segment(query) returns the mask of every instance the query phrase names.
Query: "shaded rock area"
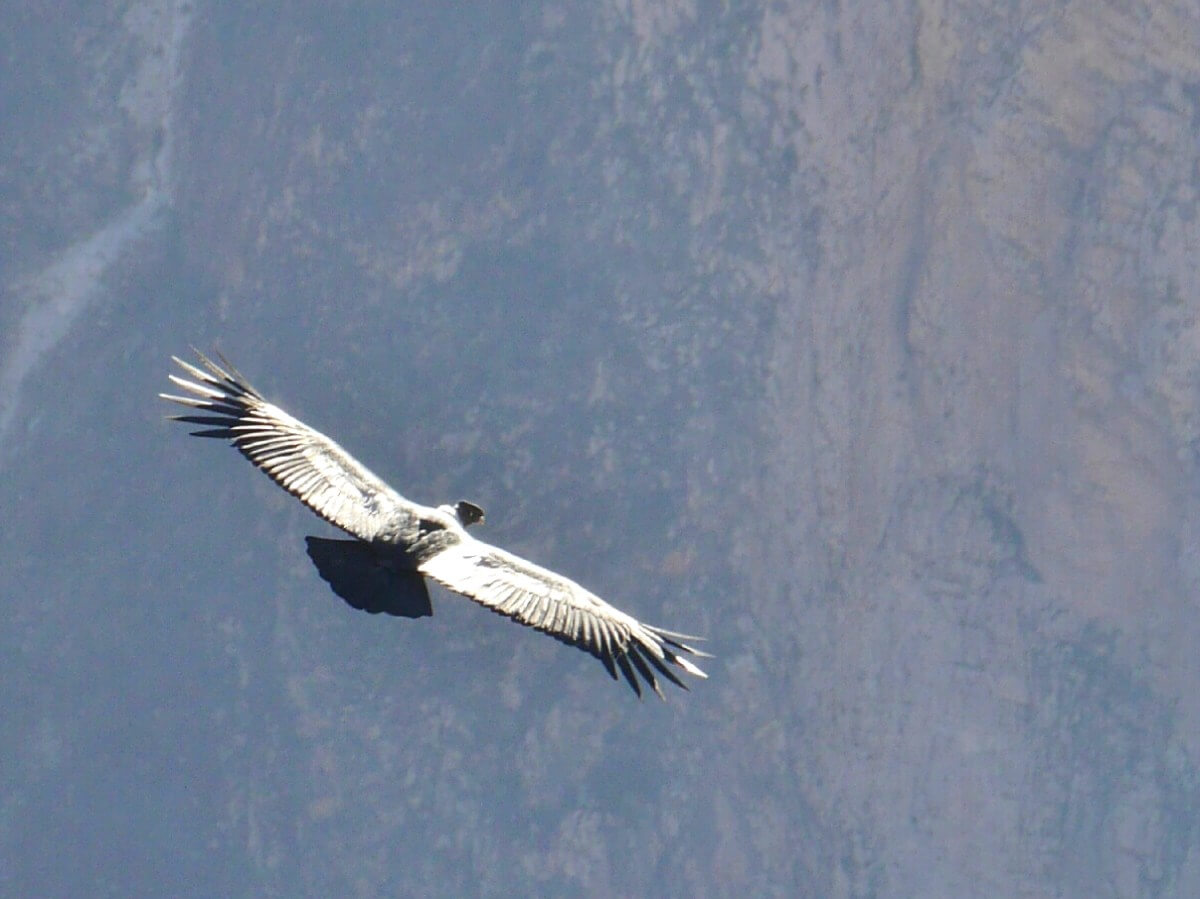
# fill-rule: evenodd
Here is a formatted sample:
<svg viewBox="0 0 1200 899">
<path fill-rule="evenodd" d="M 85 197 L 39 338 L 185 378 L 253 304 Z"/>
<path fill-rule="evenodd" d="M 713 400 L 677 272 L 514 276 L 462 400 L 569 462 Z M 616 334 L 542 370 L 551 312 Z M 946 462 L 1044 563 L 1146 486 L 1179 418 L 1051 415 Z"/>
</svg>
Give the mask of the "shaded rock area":
<svg viewBox="0 0 1200 899">
<path fill-rule="evenodd" d="M 1200 896 L 1200 456 L 1200 13 L 1191 2 L 640 3 L 464 4 L 436 11 L 299 3 L 282 12 L 180 1 L 37 8 L 9 3 L 0 42 L 0 563 L 7 624 L 0 631 L 0 892 L 15 895 L 597 895 L 885 897 Z M 481 536 L 570 575 L 645 621 L 709 637 L 711 679 L 665 704 L 634 701 L 589 658 L 434 589 L 432 619 L 382 621 L 338 602 L 308 563 L 303 537 L 333 533 L 229 450 L 192 440 L 161 420 L 169 354 L 218 345 L 271 399 L 331 435 L 408 497 L 431 504 L 466 497 L 488 510 Z"/>
</svg>

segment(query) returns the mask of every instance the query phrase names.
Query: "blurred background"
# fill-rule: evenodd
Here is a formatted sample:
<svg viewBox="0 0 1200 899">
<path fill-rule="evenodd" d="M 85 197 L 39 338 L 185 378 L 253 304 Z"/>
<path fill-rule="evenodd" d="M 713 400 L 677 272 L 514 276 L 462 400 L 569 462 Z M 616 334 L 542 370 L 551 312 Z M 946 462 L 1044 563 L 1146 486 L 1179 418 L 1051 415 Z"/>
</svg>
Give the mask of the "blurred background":
<svg viewBox="0 0 1200 899">
<path fill-rule="evenodd" d="M 1194 2 L 577 2 L 270 6 L 134 0 L 122 3 L 0 4 L 0 894 L 51 896 L 483 895 L 911 897 L 1200 896 L 1200 261 L 1200 15 Z M 489 513 L 481 536 L 567 574 L 642 620 L 709 637 L 711 680 L 641 703 L 592 659 L 435 589 L 435 617 L 415 622 L 357 614 L 331 594 L 306 559 L 303 536 L 333 532 L 230 450 L 164 421 L 169 355 L 218 347 L 271 399 L 331 436 L 414 501 L 475 500 Z"/>
</svg>

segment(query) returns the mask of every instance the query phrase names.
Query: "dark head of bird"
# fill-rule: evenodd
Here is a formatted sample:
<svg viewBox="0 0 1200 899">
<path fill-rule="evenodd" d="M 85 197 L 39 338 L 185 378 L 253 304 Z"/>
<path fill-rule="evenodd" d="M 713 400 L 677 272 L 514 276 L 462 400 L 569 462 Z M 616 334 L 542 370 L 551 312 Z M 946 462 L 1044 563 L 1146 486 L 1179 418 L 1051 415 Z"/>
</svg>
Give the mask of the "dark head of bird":
<svg viewBox="0 0 1200 899">
<path fill-rule="evenodd" d="M 485 519 L 484 512 L 482 508 L 475 504 L 465 500 L 459 500 L 454 507 L 454 513 L 462 525 L 465 527 L 478 523 L 483 523 Z"/>
</svg>

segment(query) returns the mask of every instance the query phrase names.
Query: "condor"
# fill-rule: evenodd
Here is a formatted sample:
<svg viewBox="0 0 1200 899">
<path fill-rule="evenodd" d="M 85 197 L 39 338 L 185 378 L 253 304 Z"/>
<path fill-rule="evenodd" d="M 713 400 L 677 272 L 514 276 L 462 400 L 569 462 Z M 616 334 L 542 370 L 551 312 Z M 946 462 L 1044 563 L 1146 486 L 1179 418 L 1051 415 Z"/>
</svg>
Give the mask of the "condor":
<svg viewBox="0 0 1200 899">
<path fill-rule="evenodd" d="M 269 402 L 219 353 L 220 365 L 195 350 L 201 368 L 172 357 L 192 380 L 172 374 L 169 379 L 190 396 L 159 395 L 191 410 L 172 419 L 202 426 L 194 435 L 228 440 L 251 462 L 318 515 L 355 538 L 352 542 L 308 537 L 309 555 L 336 593 L 356 608 L 416 618 L 432 613 L 423 577 L 431 579 L 495 612 L 598 657 L 615 681 L 621 674 L 640 697 L 643 681 L 662 697 L 657 674 L 686 690 L 679 671 L 704 679 L 707 675 L 686 657 L 708 657 L 687 642 L 699 639 L 648 625 L 609 604 L 570 579 L 470 536 L 466 527 L 484 520 L 483 509 L 466 501 L 431 508 L 408 501 L 330 439 Z"/>
</svg>

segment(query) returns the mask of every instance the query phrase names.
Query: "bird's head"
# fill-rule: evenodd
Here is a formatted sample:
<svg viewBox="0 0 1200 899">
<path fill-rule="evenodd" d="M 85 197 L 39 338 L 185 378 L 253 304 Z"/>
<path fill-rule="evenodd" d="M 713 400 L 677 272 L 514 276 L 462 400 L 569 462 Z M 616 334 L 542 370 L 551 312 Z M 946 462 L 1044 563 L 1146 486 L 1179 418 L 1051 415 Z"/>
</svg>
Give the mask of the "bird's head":
<svg viewBox="0 0 1200 899">
<path fill-rule="evenodd" d="M 452 506 L 444 508 L 457 518 L 460 523 L 465 527 L 478 523 L 483 523 L 485 519 L 484 512 L 480 506 L 465 500 L 461 500 Z"/>
</svg>

